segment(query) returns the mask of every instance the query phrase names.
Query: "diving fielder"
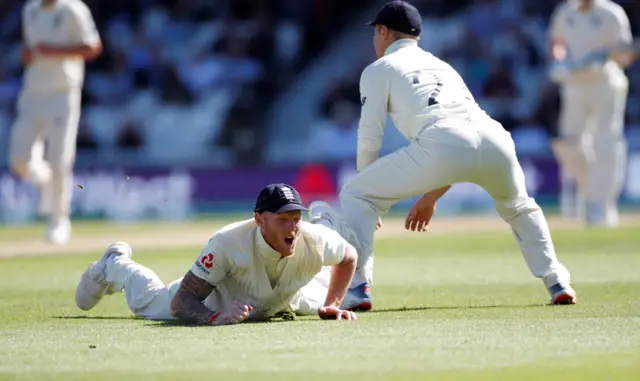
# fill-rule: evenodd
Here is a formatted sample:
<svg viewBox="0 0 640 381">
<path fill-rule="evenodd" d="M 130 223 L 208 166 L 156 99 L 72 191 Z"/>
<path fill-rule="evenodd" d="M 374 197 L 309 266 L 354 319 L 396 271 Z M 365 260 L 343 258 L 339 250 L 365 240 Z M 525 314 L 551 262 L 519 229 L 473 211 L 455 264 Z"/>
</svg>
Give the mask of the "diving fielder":
<svg viewBox="0 0 640 381">
<path fill-rule="evenodd" d="M 263 189 L 257 199 L 254 218 L 230 224 L 222 228 L 211 237 L 186 275 L 166 286 L 153 271 L 133 261 L 131 247 L 122 241 L 111 245 L 100 260 L 92 263 L 82 275 L 76 291 L 76 305 L 85 311 L 93 308 L 104 295 L 124 291 L 128 306 L 135 315 L 153 320 L 168 320 L 177 319 L 185 323 L 200 325 L 218 325 L 239 323 L 245 320 L 266 320 L 280 313 L 291 312 L 301 315 L 318 315 L 324 319 L 353 320 L 357 317 L 350 307 L 355 307 L 353 298 L 345 297 L 356 267 L 357 251 L 338 232 L 322 225 L 302 221 L 302 211 L 307 211 L 297 191 L 287 184 L 272 184 Z"/>
<path fill-rule="evenodd" d="M 102 44 L 90 11 L 81 0 L 31 0 L 23 7 L 22 20 L 24 44 L 22 58 L 25 66 L 24 83 L 20 93 L 17 106 L 18 116 L 12 129 L 10 144 L 10 161 L 13 171 L 21 178 L 39 187 L 41 200 L 40 212 L 49 215 L 48 240 L 53 243 L 60 244 L 70 241 L 71 227 L 69 218 L 72 187 L 73 166 L 75 158 L 77 132 L 81 109 L 81 94 L 84 80 L 85 60 L 93 60 L 101 54 Z"/>
<path fill-rule="evenodd" d="M 562 187 L 561 204 L 565 215 L 586 220 L 589 225 L 616 227 L 618 223 L 617 201 L 623 185 L 626 162 L 627 144 L 623 133 L 628 87 L 628 81 L 623 69 L 636 59 L 637 54 L 633 49 L 629 20 L 622 7 L 610 0 L 570 0 L 557 6 L 551 18 L 549 34 L 552 42 L 551 51 L 554 62 L 551 72 L 552 79 L 560 85 L 562 103 L 559 124 L 559 137 L 552 142 L 552 148 L 562 170 Z M 576 189 L 576 194 L 571 193 L 572 184 Z"/>
<path fill-rule="evenodd" d="M 416 8 L 403 1 L 393 1 L 385 5 L 370 24 L 375 28 L 373 42 L 378 59 L 367 67 L 361 75 L 360 86 L 362 108 L 357 141 L 357 174 L 343 188 L 340 195 L 343 218 L 357 236 L 360 246 L 357 271 L 352 285 L 370 287 L 373 280 L 373 240 L 379 216 L 399 201 L 413 196 L 424 195 L 416 203 L 407 217 L 406 228 L 413 231 L 425 231 L 435 210 L 436 201 L 455 183 L 470 182 L 483 187 L 495 201 L 495 207 L 501 216 L 511 227 L 530 271 L 536 277 L 541 278 L 549 293 L 553 304 L 575 304 L 576 295 L 570 284 L 570 273 L 557 259 L 549 229 L 542 210 L 526 191 L 524 174 L 518 162 L 513 141 L 509 133 L 478 106 L 463 80 L 452 67 L 418 46 L 422 20 Z M 401 133 L 411 142 L 408 146 L 379 159 L 387 112 Z"/>
</svg>

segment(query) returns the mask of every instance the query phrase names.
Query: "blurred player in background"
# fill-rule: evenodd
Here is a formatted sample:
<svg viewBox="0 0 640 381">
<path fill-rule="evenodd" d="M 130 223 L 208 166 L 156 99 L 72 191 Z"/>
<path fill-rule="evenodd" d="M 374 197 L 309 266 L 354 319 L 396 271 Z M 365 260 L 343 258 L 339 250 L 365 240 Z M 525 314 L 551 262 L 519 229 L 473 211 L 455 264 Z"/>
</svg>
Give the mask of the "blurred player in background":
<svg viewBox="0 0 640 381">
<path fill-rule="evenodd" d="M 40 191 L 39 213 L 49 217 L 48 239 L 51 243 L 60 244 L 68 243 L 71 235 L 70 208 L 72 187 L 73 165 L 75 161 L 76 140 L 81 108 L 81 94 L 84 81 L 85 61 L 97 58 L 102 53 L 102 43 L 89 9 L 81 0 L 31 0 L 24 5 L 22 17 L 23 43 L 22 59 L 25 66 L 24 79 L 17 106 L 18 116 L 12 129 L 10 145 L 10 161 L 13 171 L 21 178 L 37 186 Z"/>
<path fill-rule="evenodd" d="M 550 22 L 551 54 L 555 62 L 551 71 L 552 79 L 560 84 L 561 90 L 561 109 L 559 125 L 559 135 L 552 143 L 552 148 L 562 170 L 562 184 L 561 207 L 565 216 L 584 219 L 588 225 L 615 227 L 619 224 L 617 201 L 623 185 L 626 162 L 627 146 L 623 131 L 628 88 L 628 81 L 623 69 L 634 61 L 637 56 L 632 47 L 632 35 L 628 18 L 623 8 L 611 0 L 570 0 L 557 5 Z"/>
<path fill-rule="evenodd" d="M 245 320 L 266 320 L 281 313 L 291 312 L 301 315 L 317 315 L 324 319 L 352 320 L 357 317 L 349 308 L 356 299 L 345 297 L 356 267 L 357 250 L 335 230 L 302 220 L 302 212 L 306 210 L 297 191 L 286 184 L 273 184 L 264 188 L 257 198 L 254 218 L 227 225 L 212 236 L 185 276 L 166 286 L 153 271 L 133 261 L 131 246 L 122 242 L 111 245 L 99 261 L 92 263 L 82 276 L 76 291 L 76 305 L 85 311 L 93 308 L 104 295 L 124 291 L 129 308 L 137 316 L 155 320 L 177 319 L 185 323 L 200 325 L 223 325 L 240 323 Z"/>
<path fill-rule="evenodd" d="M 421 17 L 416 8 L 403 1 L 393 1 L 385 5 L 370 24 L 374 30 L 373 43 L 378 59 L 365 69 L 360 77 L 361 109 L 357 146 L 357 174 L 341 189 L 340 198 L 344 221 L 356 233 L 360 247 L 358 265 L 352 288 L 371 286 L 373 277 L 373 241 L 380 214 L 385 213 L 396 203 L 406 198 L 422 195 L 407 215 L 406 228 L 412 231 L 424 231 L 429 224 L 437 202 L 455 183 L 472 182 L 484 188 L 491 196 L 500 215 L 510 226 L 531 273 L 542 280 L 554 304 L 571 304 L 576 302 L 576 293 L 570 285 L 570 273 L 557 258 L 549 229 L 541 208 L 527 193 L 524 174 L 516 155 L 515 146 L 510 134 L 478 106 L 464 81 L 452 67 L 418 46 L 422 23 Z M 408 146 L 379 158 L 388 113 L 395 126 L 410 142 Z"/>
</svg>

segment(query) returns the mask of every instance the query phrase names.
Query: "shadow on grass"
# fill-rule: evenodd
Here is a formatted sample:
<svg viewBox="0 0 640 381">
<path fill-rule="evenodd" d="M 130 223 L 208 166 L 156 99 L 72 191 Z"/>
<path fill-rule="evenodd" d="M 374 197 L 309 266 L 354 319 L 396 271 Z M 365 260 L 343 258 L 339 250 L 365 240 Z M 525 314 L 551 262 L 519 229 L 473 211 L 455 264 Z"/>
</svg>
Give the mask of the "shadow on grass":
<svg viewBox="0 0 640 381">
<path fill-rule="evenodd" d="M 529 304 L 525 305 L 471 305 L 463 306 L 465 305 L 455 306 L 431 306 L 409 307 L 388 308 L 384 309 L 374 309 L 366 313 L 382 313 L 405 312 L 423 311 L 436 310 L 454 310 L 477 309 L 497 309 L 520 308 L 529 308 L 544 307 L 549 305 L 541 304 Z"/>
<path fill-rule="evenodd" d="M 51 318 L 55 319 L 70 320 L 143 320 L 143 318 L 135 316 L 93 316 L 77 315 L 75 316 L 52 316 Z"/>
<path fill-rule="evenodd" d="M 201 326 L 187 324 L 174 320 L 157 320 L 153 321 L 149 321 L 145 326 L 161 328 L 172 327 L 178 327 L 195 328 Z M 265 324 L 282 323 L 286 323 L 290 321 L 279 319 L 273 319 L 275 320 L 261 321 L 245 321 L 241 323 L 242 325 L 251 324 Z"/>
</svg>

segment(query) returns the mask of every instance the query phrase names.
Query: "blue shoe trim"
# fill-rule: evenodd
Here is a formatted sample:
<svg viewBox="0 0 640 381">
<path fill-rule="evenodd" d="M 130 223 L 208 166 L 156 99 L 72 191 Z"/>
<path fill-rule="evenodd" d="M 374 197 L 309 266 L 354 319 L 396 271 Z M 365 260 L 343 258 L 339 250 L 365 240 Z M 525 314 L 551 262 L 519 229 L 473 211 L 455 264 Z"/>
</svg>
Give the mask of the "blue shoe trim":
<svg viewBox="0 0 640 381">
<path fill-rule="evenodd" d="M 367 283 L 363 283 L 350 289 L 349 290 L 350 294 L 351 293 L 358 298 L 363 299 L 371 299 L 370 288 Z"/>
<path fill-rule="evenodd" d="M 566 287 L 559 283 L 547 288 L 552 296 L 556 294 L 565 290 L 566 290 Z"/>
</svg>

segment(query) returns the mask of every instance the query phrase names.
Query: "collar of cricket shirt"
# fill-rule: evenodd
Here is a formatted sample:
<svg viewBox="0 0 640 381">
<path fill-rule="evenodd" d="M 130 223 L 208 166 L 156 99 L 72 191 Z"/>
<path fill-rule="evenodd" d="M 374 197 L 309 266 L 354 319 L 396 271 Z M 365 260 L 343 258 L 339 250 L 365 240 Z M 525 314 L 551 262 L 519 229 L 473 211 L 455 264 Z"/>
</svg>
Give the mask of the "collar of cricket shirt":
<svg viewBox="0 0 640 381">
<path fill-rule="evenodd" d="M 387 48 L 385 52 L 385 56 L 389 54 L 393 53 L 399 50 L 400 49 L 408 47 L 414 47 L 418 46 L 418 41 L 414 39 L 406 38 L 408 39 L 401 39 L 394 42 Z"/>
<path fill-rule="evenodd" d="M 256 241 L 262 257 L 268 259 L 276 261 L 281 259 L 281 254 L 276 251 L 268 244 L 266 242 L 261 232 L 259 227 L 257 227 L 256 232 Z"/>
<path fill-rule="evenodd" d="M 569 4 L 573 6 L 573 8 L 578 9 L 580 6 L 581 0 L 570 0 Z M 602 3 L 602 0 L 592 0 L 592 2 L 590 10 L 596 5 L 598 5 Z"/>
</svg>

